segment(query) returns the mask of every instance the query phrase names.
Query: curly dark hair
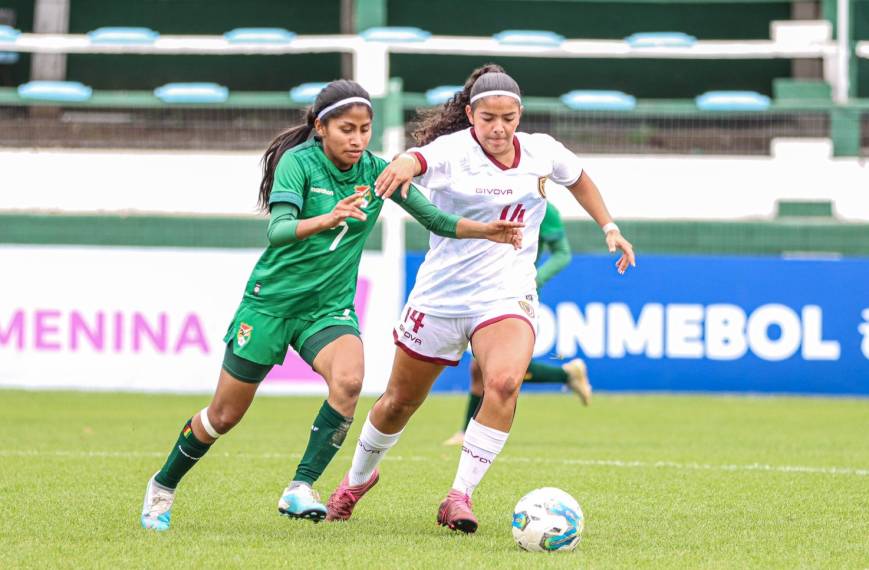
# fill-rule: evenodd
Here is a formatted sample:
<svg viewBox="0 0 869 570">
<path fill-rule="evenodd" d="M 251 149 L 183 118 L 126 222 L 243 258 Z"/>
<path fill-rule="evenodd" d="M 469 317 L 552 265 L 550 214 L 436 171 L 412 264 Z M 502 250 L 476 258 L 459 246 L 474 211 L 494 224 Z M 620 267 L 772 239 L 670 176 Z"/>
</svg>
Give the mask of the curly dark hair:
<svg viewBox="0 0 869 570">
<path fill-rule="evenodd" d="M 470 104 L 471 92 L 474 85 L 480 77 L 488 73 L 494 73 L 505 74 L 504 69 L 499 65 L 490 62 L 474 70 L 467 79 L 462 90 L 457 93 L 440 107 L 429 109 L 421 109 L 417 111 L 417 119 L 412 135 L 417 145 L 422 146 L 442 135 L 458 131 L 471 126 L 465 113 L 465 107 Z"/>
</svg>

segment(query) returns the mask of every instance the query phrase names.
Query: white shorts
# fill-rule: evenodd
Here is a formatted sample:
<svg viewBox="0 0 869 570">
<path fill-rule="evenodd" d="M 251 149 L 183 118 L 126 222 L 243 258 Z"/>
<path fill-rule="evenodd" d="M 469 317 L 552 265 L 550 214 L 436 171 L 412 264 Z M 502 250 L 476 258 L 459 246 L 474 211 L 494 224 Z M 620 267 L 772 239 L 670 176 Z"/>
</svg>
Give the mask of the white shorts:
<svg viewBox="0 0 869 570">
<path fill-rule="evenodd" d="M 530 294 L 522 297 L 502 301 L 482 313 L 461 317 L 441 317 L 422 313 L 409 304 L 405 306 L 393 330 L 395 344 L 406 353 L 417 359 L 442 365 L 457 366 L 474 334 L 482 328 L 508 318 L 519 318 L 528 323 L 536 338 L 538 323 L 538 300 L 536 294 Z"/>
</svg>

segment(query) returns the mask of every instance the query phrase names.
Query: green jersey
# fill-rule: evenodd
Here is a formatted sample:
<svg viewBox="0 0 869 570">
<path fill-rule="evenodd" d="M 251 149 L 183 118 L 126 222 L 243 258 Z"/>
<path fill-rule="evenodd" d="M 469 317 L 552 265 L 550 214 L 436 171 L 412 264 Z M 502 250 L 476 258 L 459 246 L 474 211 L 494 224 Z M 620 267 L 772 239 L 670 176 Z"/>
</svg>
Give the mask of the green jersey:
<svg viewBox="0 0 869 570">
<path fill-rule="evenodd" d="M 541 223 L 539 233 L 540 247 L 546 242 L 552 242 L 560 240 L 565 234 L 565 228 L 559 212 L 550 202 L 547 202 L 544 218 Z"/>
<path fill-rule="evenodd" d="M 282 246 L 269 245 L 258 261 L 246 286 L 243 303 L 263 314 L 287 318 L 303 316 L 312 320 L 341 311 L 353 310 L 359 264 L 366 239 L 372 230 L 383 206 L 383 200 L 374 194 L 374 182 L 388 163 L 367 151 L 348 171 L 340 171 L 323 151 L 320 140 L 312 139 L 285 152 L 281 157 L 275 171 L 269 204 L 290 203 L 299 209 L 299 219 L 307 219 L 330 213 L 339 201 L 356 193 L 364 194 L 364 199 L 360 206 L 367 216 L 365 221 L 349 218 L 334 228 Z M 408 198 L 407 202 L 420 199 L 430 206 L 418 190 L 413 189 L 414 196 Z M 397 192 L 392 199 L 410 211 Z M 418 217 L 420 212 L 410 212 Z"/>
<path fill-rule="evenodd" d="M 542 286 L 570 263 L 571 255 L 570 247 L 566 237 L 565 228 L 559 212 L 551 203 L 547 202 L 544 218 L 541 224 L 539 234 L 537 262 L 547 248 L 551 254 L 547 261 L 538 267 L 536 280 L 538 288 Z"/>
</svg>

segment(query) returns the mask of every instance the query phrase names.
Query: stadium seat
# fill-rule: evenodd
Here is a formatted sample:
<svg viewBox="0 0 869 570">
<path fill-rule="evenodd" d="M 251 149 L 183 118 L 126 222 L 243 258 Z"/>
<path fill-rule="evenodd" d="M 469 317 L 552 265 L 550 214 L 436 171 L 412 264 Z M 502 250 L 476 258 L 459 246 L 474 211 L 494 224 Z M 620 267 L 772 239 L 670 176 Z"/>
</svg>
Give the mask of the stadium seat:
<svg viewBox="0 0 869 570">
<path fill-rule="evenodd" d="M 233 44 L 266 44 L 289 43 L 296 37 L 295 33 L 282 28 L 236 28 L 224 33 L 224 39 Z"/>
<path fill-rule="evenodd" d="M 162 101 L 166 103 L 223 103 L 228 99 L 229 91 L 227 87 L 213 83 L 170 83 L 154 89 L 154 95 Z"/>
<path fill-rule="evenodd" d="M 529 46 L 552 47 L 559 47 L 565 40 L 564 36 L 551 31 L 537 30 L 505 30 L 493 35 L 493 39 L 504 45 L 518 45 Z"/>
<path fill-rule="evenodd" d="M 65 81 L 31 81 L 21 85 L 17 89 L 18 95 L 23 99 L 43 101 L 70 102 L 82 102 L 90 99 L 93 92 L 92 88 L 79 82 Z"/>
<path fill-rule="evenodd" d="M 95 30 L 88 32 L 87 35 L 91 43 L 104 45 L 109 44 L 125 45 L 134 44 L 151 44 L 158 38 L 160 34 L 152 29 L 141 27 L 102 27 Z"/>
<path fill-rule="evenodd" d="M 311 82 L 301 84 L 291 89 L 289 92 L 290 99 L 294 102 L 302 104 L 312 104 L 319 93 L 328 83 L 323 82 Z"/>
<path fill-rule="evenodd" d="M 760 111 L 767 110 L 770 106 L 771 102 L 769 97 L 753 91 L 709 91 L 695 98 L 695 103 L 699 109 L 709 111 Z"/>
<path fill-rule="evenodd" d="M 426 41 L 431 35 L 431 33 L 416 27 L 373 27 L 367 29 L 360 33 L 360 36 L 367 41 L 413 42 Z"/>
<path fill-rule="evenodd" d="M 0 25 L 0 41 L 8 42 L 12 42 L 16 40 L 20 34 L 20 31 L 7 25 Z M 14 52 L 0 52 L 0 65 L 11 65 L 17 63 L 19 59 L 19 54 Z"/>
<path fill-rule="evenodd" d="M 463 85 L 443 85 L 427 90 L 425 93 L 427 103 L 431 105 L 441 105 L 447 101 L 456 93 L 463 89 Z"/>
<path fill-rule="evenodd" d="M 561 96 L 560 99 L 568 108 L 575 110 L 601 110 L 624 111 L 635 109 L 636 101 L 635 97 L 624 93 L 620 91 L 608 90 L 573 90 Z"/>
<path fill-rule="evenodd" d="M 0 41 L 15 41 L 21 33 L 20 31 L 7 25 L 0 25 Z"/>
<path fill-rule="evenodd" d="M 624 40 L 629 46 L 637 48 L 650 47 L 691 47 L 696 41 L 696 37 L 680 32 L 642 32 L 633 34 L 624 38 Z"/>
</svg>

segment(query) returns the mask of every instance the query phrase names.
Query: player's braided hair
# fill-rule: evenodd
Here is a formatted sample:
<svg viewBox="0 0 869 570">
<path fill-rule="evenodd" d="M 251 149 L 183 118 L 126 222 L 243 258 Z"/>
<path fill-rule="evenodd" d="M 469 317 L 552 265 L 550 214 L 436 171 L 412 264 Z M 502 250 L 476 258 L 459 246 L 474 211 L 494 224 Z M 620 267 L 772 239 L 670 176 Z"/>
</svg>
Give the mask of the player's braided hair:
<svg viewBox="0 0 869 570">
<path fill-rule="evenodd" d="M 520 95 L 518 84 L 508 75 L 500 65 L 489 63 L 474 70 L 467 79 L 462 90 L 458 92 L 441 106 L 433 109 L 421 109 L 417 111 L 418 120 L 412 136 L 419 146 L 427 144 L 442 135 L 451 133 L 470 127 L 465 110 L 466 106 L 470 104 L 471 97 L 479 92 L 491 90 L 506 90 Z"/>
<path fill-rule="evenodd" d="M 362 97 L 370 101 L 370 97 L 367 91 L 354 81 L 341 79 L 333 81 L 324 87 L 317 96 L 313 104 L 306 111 L 304 124 L 294 126 L 280 133 L 269 145 L 262 158 L 263 172 L 259 193 L 258 207 L 264 211 L 269 211 L 269 200 L 274 180 L 274 174 L 278 163 L 284 152 L 306 141 L 310 136 L 313 130 L 316 117 L 323 109 L 343 99 L 354 97 Z M 320 120 L 325 123 L 334 117 L 342 115 L 356 105 L 351 104 L 339 107 L 327 113 Z M 372 113 L 370 105 L 365 107 Z"/>
</svg>

